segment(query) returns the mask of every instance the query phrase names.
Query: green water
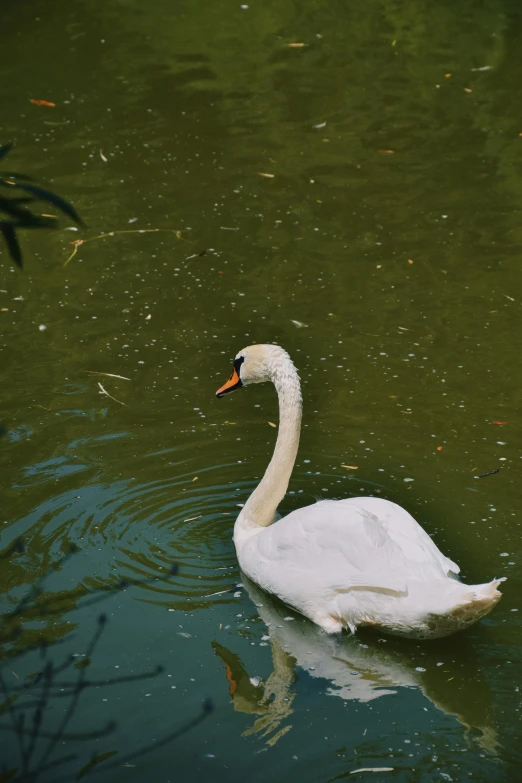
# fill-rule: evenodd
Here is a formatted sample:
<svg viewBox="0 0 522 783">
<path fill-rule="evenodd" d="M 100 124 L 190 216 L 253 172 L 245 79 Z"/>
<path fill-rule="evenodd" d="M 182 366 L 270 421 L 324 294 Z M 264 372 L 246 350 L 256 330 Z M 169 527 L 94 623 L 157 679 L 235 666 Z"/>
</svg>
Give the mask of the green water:
<svg viewBox="0 0 522 783">
<path fill-rule="evenodd" d="M 0 246 L 0 419 L 7 432 L 0 440 L 2 552 L 21 536 L 26 550 L 1 561 L 2 606 L 9 612 L 44 573 L 44 594 L 24 617 L 21 634 L 3 645 L 4 688 L 17 688 L 45 666 L 30 645 L 42 638 L 58 642 L 47 654 L 57 664 L 77 656 L 56 682 L 74 682 L 81 672 L 93 684 L 82 692 L 66 727 L 69 734 L 116 728 L 96 738 L 60 740 L 33 781 L 74 780 L 96 756 L 89 773 L 101 781 L 300 781 L 316 783 L 347 779 L 359 768 L 385 767 L 393 770 L 355 775 L 355 781 L 517 781 L 520 755 L 522 563 L 520 538 L 522 217 L 522 13 L 516 0 L 463 1 L 373 0 L 366 2 L 172 1 L 2 3 L 0 72 L 3 88 L 0 143 L 16 142 L 8 167 L 36 175 L 74 203 L 89 229 L 23 234 L 25 271 L 16 270 Z M 501 602 L 489 617 L 459 636 L 423 644 L 370 635 L 330 639 L 241 581 L 231 537 L 234 518 L 264 471 L 276 438 L 277 406 L 273 389 L 262 386 L 216 401 L 214 391 L 229 377 L 233 355 L 252 342 L 278 342 L 291 352 L 303 380 L 305 410 L 301 449 L 282 513 L 320 498 L 376 493 L 408 508 L 472 584 L 507 575 Z M 23 756 L 3 694 L 0 698 L 0 763 L 23 779 Z M 47 698 L 42 727 L 55 732 L 72 700 L 56 695 Z M 179 738 L 162 742 L 198 715 L 206 698 L 214 702 L 214 712 Z M 13 703 L 31 728 L 36 697 L 29 688 Z M 84 659 L 102 611 L 109 619 L 86 669 L 76 668 Z M 91 597 L 122 580 L 145 582 L 86 606 Z M 38 739 L 27 768 L 36 770 L 50 740 Z M 102 685 L 117 678 L 153 672 L 159 664 L 165 671 L 149 679 Z M 72 543 L 80 550 L 52 571 Z M 53 101 L 55 108 L 30 104 L 30 99 Z M 173 563 L 179 574 L 164 578 Z"/>
</svg>

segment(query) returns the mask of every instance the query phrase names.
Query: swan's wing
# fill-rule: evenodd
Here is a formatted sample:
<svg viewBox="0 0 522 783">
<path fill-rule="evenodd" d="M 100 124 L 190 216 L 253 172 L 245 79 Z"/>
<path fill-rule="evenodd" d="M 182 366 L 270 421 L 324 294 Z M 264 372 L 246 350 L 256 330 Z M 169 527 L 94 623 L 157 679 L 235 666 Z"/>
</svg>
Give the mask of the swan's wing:
<svg viewBox="0 0 522 783">
<path fill-rule="evenodd" d="M 406 573 L 402 567 L 400 552 L 396 544 L 370 513 L 356 507 L 344 507 L 334 502 L 323 502 L 292 513 L 247 541 L 242 554 L 249 567 L 245 569 L 251 578 L 289 603 L 293 603 L 289 590 L 314 595 L 340 593 L 355 589 L 368 589 L 403 594 L 407 594 Z"/>
<path fill-rule="evenodd" d="M 364 497 L 337 501 L 340 505 L 354 505 L 367 511 L 378 519 L 380 524 L 386 531 L 390 538 L 396 542 L 409 560 L 419 563 L 431 562 L 441 569 L 443 575 L 457 575 L 460 571 L 459 566 L 441 552 L 428 534 L 405 509 L 390 501 L 379 498 L 369 497 Z"/>
<path fill-rule="evenodd" d="M 292 603 L 289 592 L 297 588 L 301 594 L 341 593 L 360 588 L 406 595 L 411 578 L 423 580 L 445 577 L 449 571 L 458 572 L 458 567 L 443 555 L 429 537 L 408 513 L 394 504 L 376 498 L 359 498 L 343 501 L 324 501 L 293 512 L 247 542 L 244 554 L 248 557 L 250 576 L 266 588 Z"/>
</svg>

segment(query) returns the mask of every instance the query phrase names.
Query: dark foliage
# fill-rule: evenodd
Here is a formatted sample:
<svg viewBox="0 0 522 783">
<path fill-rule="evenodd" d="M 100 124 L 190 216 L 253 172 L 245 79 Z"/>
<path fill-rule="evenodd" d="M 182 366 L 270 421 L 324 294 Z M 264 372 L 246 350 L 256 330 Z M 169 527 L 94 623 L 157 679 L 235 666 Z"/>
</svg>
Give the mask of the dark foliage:
<svg viewBox="0 0 522 783">
<path fill-rule="evenodd" d="M 13 172 L 0 172 L 0 231 L 3 235 L 10 255 L 15 264 L 22 268 L 22 254 L 16 231 L 21 228 L 56 228 L 59 223 L 58 218 L 35 213 L 35 207 L 40 201 L 51 205 L 78 224 L 83 225 L 81 219 L 74 208 L 65 200 L 51 191 L 38 186 L 29 176 Z M 7 155 L 12 147 L 11 143 L 0 147 L 0 161 Z"/>
<path fill-rule="evenodd" d="M 81 695 L 88 688 L 112 687 L 125 682 L 141 681 L 156 677 L 164 671 L 160 665 L 148 672 L 99 680 L 88 678 L 88 668 L 108 622 L 105 613 L 98 616 L 95 630 L 83 656 L 85 664 L 79 666 L 75 656 L 60 656 L 56 654 L 59 642 L 47 642 L 43 637 L 37 644 L 24 647 L 21 652 L 9 653 L 9 647 L 23 635 L 23 618 L 34 618 L 36 599 L 38 616 L 48 618 L 61 613 L 64 606 L 51 594 L 45 595 L 45 582 L 51 571 L 58 569 L 79 550 L 74 545 L 20 600 L 12 610 L 0 616 L 0 649 L 4 650 L 0 664 L 0 734 L 14 737 L 10 747 L 18 757 L 18 763 L 8 768 L 4 759 L 0 760 L 0 783 L 37 783 L 43 776 L 54 783 L 70 781 L 72 775 L 60 776 L 60 768 L 71 762 L 81 762 L 77 752 L 67 752 L 67 743 L 82 741 L 88 744 L 117 732 L 118 726 L 114 720 L 89 731 L 79 732 L 68 731 L 68 727 L 78 708 Z M 104 772 L 120 767 L 180 737 L 203 721 L 213 710 L 212 700 L 207 699 L 193 718 L 180 726 L 172 729 L 152 744 L 142 746 L 109 762 L 110 753 L 101 756 L 87 748 L 86 757 L 75 778 Z M 4 676 L 7 664 L 11 669 L 15 660 L 29 654 L 38 658 L 37 671 L 33 678 L 10 686 Z M 90 606 L 134 585 L 166 579 L 178 571 L 174 565 L 165 577 L 129 582 L 121 581 L 113 587 L 91 592 L 77 603 L 78 608 Z M 58 725 L 51 728 L 45 723 L 56 699 L 65 699 L 67 703 Z M 0 554 L 0 562 L 24 553 L 23 541 L 19 539 Z"/>
</svg>

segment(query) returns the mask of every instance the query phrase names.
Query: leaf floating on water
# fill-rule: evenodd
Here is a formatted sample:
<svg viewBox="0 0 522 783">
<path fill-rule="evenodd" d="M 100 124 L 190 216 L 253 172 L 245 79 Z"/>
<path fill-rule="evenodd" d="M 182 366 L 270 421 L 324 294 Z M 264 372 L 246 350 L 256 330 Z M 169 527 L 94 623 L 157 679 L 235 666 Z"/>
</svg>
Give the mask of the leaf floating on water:
<svg viewBox="0 0 522 783">
<path fill-rule="evenodd" d="M 495 421 L 490 422 L 495 425 L 504 425 L 508 423 L 509 422 L 505 421 L 493 420 Z"/>
<path fill-rule="evenodd" d="M 341 463 L 341 467 L 352 470 L 357 470 L 358 468 L 358 466 L 353 466 L 342 464 Z"/>
<path fill-rule="evenodd" d="M 306 46 L 307 45 L 303 42 L 291 42 L 293 43 L 289 43 L 288 46 L 290 48 L 302 48 Z"/>
<path fill-rule="evenodd" d="M 451 78 L 452 74 L 450 73 L 446 73 L 445 75 L 444 73 L 444 78 Z"/>
<path fill-rule="evenodd" d="M 275 175 L 271 173 L 262 172 L 258 172 L 259 176 L 261 176 L 267 178 L 275 178 Z"/>
<path fill-rule="evenodd" d="M 441 451 L 443 448 L 443 446 L 437 446 L 436 449 L 437 451 Z"/>
<path fill-rule="evenodd" d="M 197 477 L 197 476 L 192 479 L 193 482 L 197 481 L 199 477 Z"/>
<path fill-rule="evenodd" d="M 408 259 L 408 264 L 412 264 L 415 262 L 411 259 Z"/>
<path fill-rule="evenodd" d="M 274 423 L 270 421 L 268 421 L 268 423 L 271 427 L 276 428 L 277 428 L 277 424 Z"/>
<path fill-rule="evenodd" d="M 108 161 L 107 157 L 103 154 L 102 150 L 100 150 L 100 157 L 103 162 L 108 162 Z"/>
<path fill-rule="evenodd" d="M 377 151 L 381 154 L 394 154 L 394 150 L 388 149 L 380 149 Z"/>
<path fill-rule="evenodd" d="M 361 768 L 354 770 L 350 771 L 350 775 L 366 772 L 387 772 L 395 770 L 391 767 L 370 767 L 366 768 Z"/>
<path fill-rule="evenodd" d="M 469 94 L 472 93 L 472 89 L 468 88 L 464 88 L 464 91 Z"/>
<path fill-rule="evenodd" d="M 198 516 L 197 516 L 183 520 L 185 522 L 183 523 L 194 521 L 200 518 L 202 516 L 200 515 Z"/>
<path fill-rule="evenodd" d="M 308 328 L 308 326 L 306 323 L 291 319 L 291 323 L 292 323 L 298 328 Z"/>
<path fill-rule="evenodd" d="M 53 102 L 47 101 L 48 100 L 34 99 L 30 99 L 30 102 L 35 105 L 46 107 L 54 107 L 57 105 Z"/>
</svg>

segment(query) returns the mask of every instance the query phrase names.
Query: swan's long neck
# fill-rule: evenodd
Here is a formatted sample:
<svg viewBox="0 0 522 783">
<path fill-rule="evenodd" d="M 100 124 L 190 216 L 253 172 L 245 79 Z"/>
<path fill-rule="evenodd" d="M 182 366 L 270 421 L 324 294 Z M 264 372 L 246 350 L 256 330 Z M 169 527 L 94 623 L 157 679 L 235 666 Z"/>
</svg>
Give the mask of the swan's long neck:
<svg viewBox="0 0 522 783">
<path fill-rule="evenodd" d="M 244 537 L 248 537 L 258 528 L 268 526 L 273 522 L 276 509 L 286 492 L 297 454 L 299 442 L 302 411 L 302 399 L 299 379 L 296 368 L 286 354 L 284 360 L 274 368 L 272 378 L 278 394 L 280 415 L 278 436 L 272 458 L 261 481 L 248 500 L 236 521 L 234 532 L 234 538 L 236 545 L 240 544 Z"/>
</svg>

